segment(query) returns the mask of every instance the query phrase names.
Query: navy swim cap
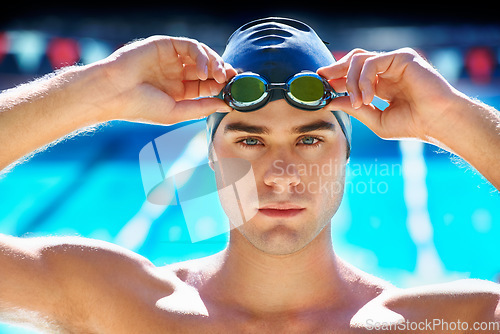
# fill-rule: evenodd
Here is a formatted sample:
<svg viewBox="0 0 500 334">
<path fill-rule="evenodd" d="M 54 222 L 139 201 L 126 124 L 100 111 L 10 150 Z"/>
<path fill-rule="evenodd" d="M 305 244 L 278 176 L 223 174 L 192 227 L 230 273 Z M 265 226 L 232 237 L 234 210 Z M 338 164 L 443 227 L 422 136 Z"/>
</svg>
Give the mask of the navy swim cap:
<svg viewBox="0 0 500 334">
<path fill-rule="evenodd" d="M 284 82 L 292 76 L 305 70 L 314 72 L 319 68 L 336 62 L 335 58 L 312 28 L 301 22 L 293 19 L 272 17 L 252 21 L 242 26 L 233 33 L 228 40 L 222 57 L 224 61 L 230 64 L 240 73 L 249 71 L 263 76 L 271 82 Z M 342 111 L 331 111 L 338 121 L 347 141 L 348 157 L 350 152 L 352 127 L 349 115 Z M 228 114 L 215 112 L 207 117 L 207 137 L 210 145 L 221 120 Z M 271 90 L 270 101 L 284 98 L 284 92 L 280 90 Z"/>
</svg>

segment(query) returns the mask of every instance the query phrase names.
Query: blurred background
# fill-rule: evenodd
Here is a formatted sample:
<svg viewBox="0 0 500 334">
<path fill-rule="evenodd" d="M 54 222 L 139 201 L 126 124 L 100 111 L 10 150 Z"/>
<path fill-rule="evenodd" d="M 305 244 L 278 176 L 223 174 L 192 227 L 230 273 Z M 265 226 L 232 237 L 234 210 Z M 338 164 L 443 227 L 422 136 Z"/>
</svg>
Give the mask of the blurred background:
<svg viewBox="0 0 500 334">
<path fill-rule="evenodd" d="M 344 7 L 295 9 L 277 7 L 225 9 L 194 5 L 190 10 L 179 6 L 79 7 L 34 5 L 24 8 L 6 6 L 0 17 L 0 89 L 9 88 L 71 64 L 86 64 L 102 59 L 127 42 L 156 34 L 191 37 L 201 41 L 221 53 L 230 34 L 243 23 L 266 16 L 284 16 L 302 20 L 312 26 L 328 44 L 337 59 L 356 47 L 379 51 L 387 51 L 403 47 L 413 47 L 433 64 L 457 89 L 500 109 L 500 22 L 488 8 L 479 4 L 463 9 L 427 7 L 393 9 L 370 7 L 353 10 Z M 334 248 L 339 255 L 359 268 L 403 287 L 448 281 L 466 277 L 498 281 L 500 270 L 500 199 L 498 193 L 479 173 L 458 158 L 434 146 L 412 141 L 382 141 L 360 122 L 353 120 L 353 144 L 343 202 L 333 221 Z M 170 263 L 208 255 L 224 249 L 227 243 L 227 234 L 192 243 L 180 207 L 163 207 L 147 203 L 141 179 L 139 152 L 146 144 L 176 127 L 112 122 L 95 130 L 64 141 L 38 154 L 0 179 L 0 233 L 21 236 L 57 235 L 77 235 L 113 242 L 138 252 L 159 266 Z M 6 325 L 0 327 L 0 333 L 33 333 Z M 205 124 L 199 121 L 200 131 Z"/>
</svg>

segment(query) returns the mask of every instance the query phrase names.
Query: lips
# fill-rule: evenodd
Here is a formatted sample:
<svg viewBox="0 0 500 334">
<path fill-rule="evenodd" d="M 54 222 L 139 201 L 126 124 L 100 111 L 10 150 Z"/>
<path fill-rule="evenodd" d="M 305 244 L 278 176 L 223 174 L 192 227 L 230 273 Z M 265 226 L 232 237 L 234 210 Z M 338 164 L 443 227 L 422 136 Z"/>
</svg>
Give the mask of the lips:
<svg viewBox="0 0 500 334">
<path fill-rule="evenodd" d="M 303 212 L 305 208 L 298 205 L 293 204 L 289 203 L 276 203 L 274 204 L 270 204 L 263 206 L 259 208 L 259 212 L 267 216 L 272 217 L 279 217 L 284 218 L 293 217 Z"/>
</svg>

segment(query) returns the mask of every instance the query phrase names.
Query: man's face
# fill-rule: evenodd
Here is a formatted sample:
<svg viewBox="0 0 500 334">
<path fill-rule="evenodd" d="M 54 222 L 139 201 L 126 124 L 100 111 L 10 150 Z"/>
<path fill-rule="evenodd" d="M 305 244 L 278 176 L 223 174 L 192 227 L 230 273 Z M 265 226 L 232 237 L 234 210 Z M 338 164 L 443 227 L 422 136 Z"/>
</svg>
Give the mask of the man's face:
<svg viewBox="0 0 500 334">
<path fill-rule="evenodd" d="M 217 130 L 213 143 L 217 159 L 228 158 L 240 158 L 250 162 L 254 173 L 258 195 L 258 202 L 245 200 L 245 189 L 238 189 L 239 207 L 256 213 L 254 217 L 236 229 L 255 247 L 269 254 L 291 254 L 301 249 L 311 242 L 328 223 L 338 208 L 342 199 L 345 177 L 346 153 L 346 140 L 334 115 L 326 108 L 319 111 L 302 111 L 291 106 L 283 100 L 277 100 L 256 111 L 246 113 L 233 111 L 224 117 Z M 235 211 L 220 194 L 222 205 L 230 220 Z M 222 169 L 232 168 L 227 164 L 223 164 Z M 218 179 L 219 184 L 224 184 L 223 180 Z"/>
</svg>

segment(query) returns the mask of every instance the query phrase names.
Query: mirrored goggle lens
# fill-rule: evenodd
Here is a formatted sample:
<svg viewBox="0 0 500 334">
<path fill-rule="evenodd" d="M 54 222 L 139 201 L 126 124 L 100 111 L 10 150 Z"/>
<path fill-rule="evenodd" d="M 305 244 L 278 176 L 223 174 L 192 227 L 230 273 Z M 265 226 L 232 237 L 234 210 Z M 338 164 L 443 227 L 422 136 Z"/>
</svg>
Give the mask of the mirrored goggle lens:
<svg viewBox="0 0 500 334">
<path fill-rule="evenodd" d="M 254 77 L 244 77 L 236 79 L 232 84 L 231 87 L 231 95 L 234 101 L 243 104 L 257 103 L 263 98 L 266 91 L 265 83 L 258 78 Z"/>
<path fill-rule="evenodd" d="M 313 76 L 302 76 L 297 78 L 296 78 L 290 83 L 289 88 L 289 94 L 295 101 L 300 103 L 311 104 L 317 103 L 323 98 L 324 94 L 324 86 L 322 81 L 320 78 Z"/>
</svg>

